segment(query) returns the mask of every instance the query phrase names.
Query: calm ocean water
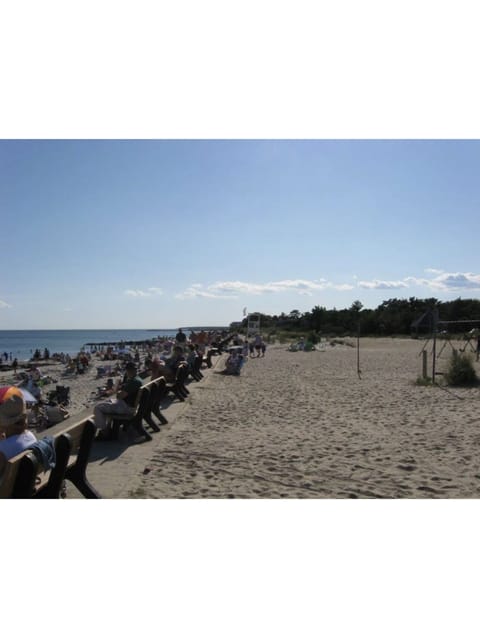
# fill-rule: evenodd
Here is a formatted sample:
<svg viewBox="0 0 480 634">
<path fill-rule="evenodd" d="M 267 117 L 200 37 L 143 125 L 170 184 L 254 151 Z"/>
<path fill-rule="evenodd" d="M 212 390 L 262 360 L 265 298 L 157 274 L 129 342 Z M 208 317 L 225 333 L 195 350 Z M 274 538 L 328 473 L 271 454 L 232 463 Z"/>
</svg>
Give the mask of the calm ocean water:
<svg viewBox="0 0 480 634">
<path fill-rule="evenodd" d="M 39 348 L 41 352 L 46 348 L 52 353 L 61 352 L 72 354 L 77 354 L 86 343 L 98 343 L 109 342 L 114 343 L 122 341 L 141 341 L 162 336 L 173 337 L 178 329 L 146 330 L 138 330 L 128 329 L 126 330 L 5 330 L 0 330 L 0 354 L 7 353 L 21 361 L 30 359 L 35 349 Z M 190 329 L 184 328 L 183 330 L 188 337 Z"/>
</svg>

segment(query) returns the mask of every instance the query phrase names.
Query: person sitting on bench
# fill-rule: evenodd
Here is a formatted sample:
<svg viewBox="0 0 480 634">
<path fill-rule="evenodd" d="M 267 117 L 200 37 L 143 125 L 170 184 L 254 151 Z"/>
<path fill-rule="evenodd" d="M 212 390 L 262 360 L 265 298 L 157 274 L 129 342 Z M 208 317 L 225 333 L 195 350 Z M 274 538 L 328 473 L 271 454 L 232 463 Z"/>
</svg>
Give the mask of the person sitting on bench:
<svg viewBox="0 0 480 634">
<path fill-rule="evenodd" d="M 27 417 L 26 404 L 21 390 L 15 386 L 0 387 L 0 474 L 2 473 L 8 460 L 21 453 L 34 444 L 37 440 L 34 434 L 27 429 Z"/>
<path fill-rule="evenodd" d="M 133 416 L 135 413 L 135 406 L 138 392 L 142 386 L 142 380 L 137 375 L 136 363 L 128 362 L 125 367 L 126 373 L 123 383 L 118 387 L 116 400 L 111 399 L 98 403 L 94 408 L 94 421 L 96 426 L 99 430 L 97 437 L 98 440 L 105 440 L 110 439 L 110 432 L 108 428 L 109 419 L 117 415 Z"/>
<path fill-rule="evenodd" d="M 164 364 L 159 366 L 158 371 L 158 376 L 164 376 L 167 381 L 174 381 L 177 370 L 181 364 L 186 364 L 186 360 L 181 346 L 175 346 L 171 357 L 165 360 Z"/>
</svg>

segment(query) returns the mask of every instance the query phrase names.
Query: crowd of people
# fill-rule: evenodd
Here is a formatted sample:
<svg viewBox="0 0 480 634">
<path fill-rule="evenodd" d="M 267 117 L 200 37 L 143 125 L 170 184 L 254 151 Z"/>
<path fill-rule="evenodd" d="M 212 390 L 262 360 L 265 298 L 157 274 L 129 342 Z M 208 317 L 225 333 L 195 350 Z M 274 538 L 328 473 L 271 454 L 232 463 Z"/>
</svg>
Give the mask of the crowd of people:
<svg viewBox="0 0 480 634">
<path fill-rule="evenodd" d="M 166 339 L 148 344 L 144 360 L 144 371 L 148 373 L 149 380 L 154 380 L 163 376 L 167 382 L 173 382 L 180 367 L 184 366 L 189 372 L 193 371 L 198 358 L 203 362 L 210 358 L 206 354 L 207 345 L 212 349 L 221 345 L 222 339 L 221 333 L 191 332 L 189 338 L 180 327 L 174 339 Z M 133 416 L 138 393 L 143 383 L 139 375 L 141 368 L 136 351 L 132 360 L 127 362 L 123 379 L 114 387 L 111 383 L 106 389 L 103 395 L 108 397 L 94 406 L 94 421 L 98 429 L 97 440 L 110 440 L 112 436 L 109 420 L 117 415 L 122 416 Z"/>
<path fill-rule="evenodd" d="M 123 375 L 116 382 L 108 376 L 106 386 L 98 391 L 99 400 L 94 407 L 94 421 L 98 430 L 97 439 L 102 440 L 110 439 L 109 422 L 116 414 L 129 416 L 134 414 L 137 396 L 144 380 L 138 375 L 147 373 L 151 380 L 163 376 L 168 382 L 173 381 L 178 370 L 182 365 L 192 371 L 200 357 L 202 362 L 207 360 L 206 349 L 210 348 L 209 352 L 218 351 L 228 332 L 191 332 L 188 338 L 180 327 L 174 339 L 158 339 L 148 343 L 143 349 L 143 368 L 139 348 L 132 349 L 119 361 L 117 371 Z M 37 440 L 34 433 L 28 428 L 30 420 L 40 406 L 58 409 L 55 422 L 62 420 L 68 413 L 61 405 L 46 402 L 42 393 L 43 384 L 48 384 L 48 376 L 43 376 L 38 368 L 32 365 L 28 372 L 22 373 L 21 380 L 14 385 L 0 387 L 0 472 L 6 461 L 32 446 Z M 247 358 L 265 356 L 266 345 L 259 334 L 251 340 L 234 335 L 225 366 L 224 374 L 239 374 Z M 65 355 L 60 356 L 67 368 L 88 368 L 93 353 L 99 356 L 112 353 L 98 348 L 94 353 L 81 351 L 75 358 Z M 32 407 L 27 408 L 26 394 L 31 394 L 35 402 Z"/>
</svg>

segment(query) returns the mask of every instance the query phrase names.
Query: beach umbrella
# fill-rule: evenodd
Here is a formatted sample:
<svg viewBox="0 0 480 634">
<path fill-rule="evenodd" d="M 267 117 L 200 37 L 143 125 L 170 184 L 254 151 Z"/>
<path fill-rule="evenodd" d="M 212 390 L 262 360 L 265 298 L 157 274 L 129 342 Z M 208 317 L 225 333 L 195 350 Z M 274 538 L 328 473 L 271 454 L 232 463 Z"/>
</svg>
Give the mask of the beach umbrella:
<svg viewBox="0 0 480 634">
<path fill-rule="evenodd" d="M 22 387 L 18 388 L 21 392 L 26 403 L 28 404 L 32 404 L 37 403 L 37 399 L 26 389 Z"/>
</svg>

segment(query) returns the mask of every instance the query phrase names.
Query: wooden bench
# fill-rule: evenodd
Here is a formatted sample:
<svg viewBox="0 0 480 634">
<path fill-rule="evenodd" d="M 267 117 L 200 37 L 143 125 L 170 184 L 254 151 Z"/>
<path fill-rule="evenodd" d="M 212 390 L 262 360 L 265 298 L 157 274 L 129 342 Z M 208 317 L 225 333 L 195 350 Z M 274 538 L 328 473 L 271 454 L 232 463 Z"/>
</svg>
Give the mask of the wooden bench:
<svg viewBox="0 0 480 634">
<path fill-rule="evenodd" d="M 207 353 L 206 358 L 204 355 L 202 362 L 205 362 L 208 368 L 211 368 L 213 364 L 212 365 L 211 357 L 214 355 L 220 354 L 220 351 L 216 348 L 210 348 Z"/>
<path fill-rule="evenodd" d="M 148 431 L 143 427 L 143 421 L 155 432 L 161 431 L 159 425 L 168 424 L 168 421 L 160 410 L 161 402 L 168 393 L 169 390 L 164 376 L 143 383 L 137 395 L 134 414 L 132 416 L 117 414 L 111 416 L 110 437 L 113 440 L 118 439 L 121 426 L 125 431 L 131 425 L 137 432 L 148 440 L 153 440 Z M 158 419 L 158 423 L 153 419 L 152 414 Z"/>
<path fill-rule="evenodd" d="M 101 498 L 100 494 L 96 490 L 87 480 L 86 471 L 93 439 L 96 430 L 92 419 L 88 417 L 60 431 L 56 435 L 52 435 L 56 454 L 55 465 L 51 470 L 45 470 L 42 462 L 33 451 L 29 449 L 8 461 L 3 475 L 0 480 L 0 498 L 43 498 L 54 499 L 59 498 L 63 485 L 64 480 L 70 480 L 85 498 Z"/>
<path fill-rule="evenodd" d="M 201 371 L 202 364 L 204 359 L 200 356 L 196 356 L 194 360 L 193 364 L 189 371 L 190 376 L 196 381 L 200 381 L 203 377 L 204 376 Z"/>
<path fill-rule="evenodd" d="M 79 423 L 73 424 L 62 431 L 62 435 L 69 441 L 69 457 L 64 476 L 65 479 L 70 481 L 85 498 L 94 499 L 100 499 L 101 496 L 88 480 L 86 475 L 86 471 L 92 445 L 96 432 L 96 427 L 92 418 L 88 417 Z"/>
<path fill-rule="evenodd" d="M 167 424 L 169 422 L 161 412 L 160 409 L 161 402 L 168 391 L 166 385 L 166 381 L 164 377 L 159 377 L 151 381 L 147 385 L 150 391 L 150 401 L 144 415 L 145 422 L 155 431 L 160 431 L 158 425 Z M 158 424 L 153 420 L 152 417 L 152 413 L 158 420 Z"/>
<path fill-rule="evenodd" d="M 59 498 L 68 461 L 68 440 L 60 436 L 54 439 L 54 444 L 56 456 L 56 463 L 53 469 L 46 471 L 41 463 L 32 451 L 28 450 L 19 454 L 8 461 L 3 475 L 0 481 L 0 498 Z"/>
<path fill-rule="evenodd" d="M 166 395 L 170 392 L 181 401 L 185 401 L 185 399 L 189 394 L 189 390 L 186 388 L 185 383 L 189 373 L 188 364 L 183 364 L 178 367 L 176 372 L 174 382 L 166 382 Z"/>
<path fill-rule="evenodd" d="M 118 439 L 120 428 L 121 426 L 126 430 L 130 425 L 142 436 L 147 440 L 152 440 L 152 437 L 143 425 L 143 420 L 146 415 L 148 419 L 151 398 L 150 397 L 150 387 L 151 381 L 141 386 L 137 394 L 134 413 L 133 415 L 129 415 L 115 414 L 111 415 L 111 432 L 110 436 L 114 440 Z M 160 430 L 157 425 L 156 431 Z"/>
<path fill-rule="evenodd" d="M 168 394 L 168 390 L 166 382 L 165 377 L 159 377 L 152 382 L 153 384 L 151 392 L 151 405 L 150 410 L 155 416 L 158 420 L 160 425 L 168 424 L 168 420 L 160 410 L 162 399 Z"/>
</svg>

